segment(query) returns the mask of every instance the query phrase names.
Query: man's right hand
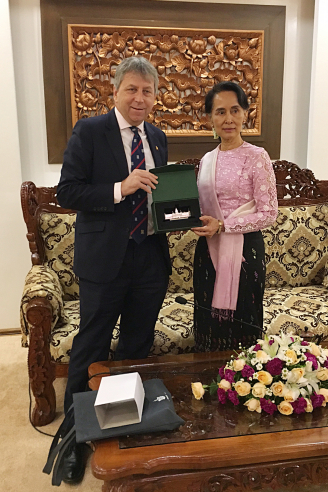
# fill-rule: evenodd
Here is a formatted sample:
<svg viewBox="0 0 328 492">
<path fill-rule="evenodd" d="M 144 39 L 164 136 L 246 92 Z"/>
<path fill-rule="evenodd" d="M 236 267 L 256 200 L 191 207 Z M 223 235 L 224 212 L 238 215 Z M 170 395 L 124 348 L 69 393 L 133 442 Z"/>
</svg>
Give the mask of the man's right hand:
<svg viewBox="0 0 328 492">
<path fill-rule="evenodd" d="M 158 177 L 154 174 L 150 172 L 145 170 L 135 169 L 129 175 L 126 179 L 121 182 L 121 191 L 122 197 L 135 193 L 138 189 L 142 189 L 148 193 L 151 193 L 151 189 L 156 189 L 156 185 L 158 182 Z"/>
</svg>

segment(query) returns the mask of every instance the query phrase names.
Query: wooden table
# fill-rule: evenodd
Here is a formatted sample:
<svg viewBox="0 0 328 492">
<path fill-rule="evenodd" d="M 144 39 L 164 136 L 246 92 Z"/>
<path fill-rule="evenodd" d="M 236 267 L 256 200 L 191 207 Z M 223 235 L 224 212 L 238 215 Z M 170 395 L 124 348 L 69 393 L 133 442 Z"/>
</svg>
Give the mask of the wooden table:
<svg viewBox="0 0 328 492">
<path fill-rule="evenodd" d="M 138 371 L 143 379 L 160 377 L 172 395 L 177 413 L 187 422 L 180 430 L 154 435 L 125 438 L 115 438 L 97 442 L 92 461 L 92 470 L 95 477 L 104 481 L 102 492 L 242 492 L 280 490 L 304 492 L 313 490 L 313 485 L 328 484 L 328 409 L 318 408 L 311 414 L 294 415 L 289 417 L 278 415 L 271 416 L 249 412 L 246 408 L 234 407 L 230 404 L 223 406 L 218 404 L 215 397 L 206 394 L 204 400 L 198 401 L 191 396 L 190 382 L 200 380 L 207 385 L 216 375 L 218 370 L 230 357 L 230 353 L 213 353 L 155 357 L 139 361 L 108 362 L 92 364 L 89 369 L 90 376 L 100 372 L 115 374 Z M 90 386 L 95 390 L 99 385 L 100 377 L 91 379 Z"/>
</svg>

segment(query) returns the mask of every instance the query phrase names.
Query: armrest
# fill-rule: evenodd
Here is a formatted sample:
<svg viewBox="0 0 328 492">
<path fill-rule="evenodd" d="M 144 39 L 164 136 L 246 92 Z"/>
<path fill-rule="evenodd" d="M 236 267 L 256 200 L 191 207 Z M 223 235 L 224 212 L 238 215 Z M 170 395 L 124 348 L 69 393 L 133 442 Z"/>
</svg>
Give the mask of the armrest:
<svg viewBox="0 0 328 492">
<path fill-rule="evenodd" d="M 29 334 L 29 329 L 28 310 L 37 302 L 41 302 L 43 304 L 51 307 L 51 332 L 59 319 L 63 316 L 63 292 L 57 274 L 47 266 L 43 265 L 34 265 L 26 276 L 25 283 L 20 308 L 20 315 L 22 335 L 22 345 L 27 347 L 28 343 L 27 338 Z"/>
</svg>

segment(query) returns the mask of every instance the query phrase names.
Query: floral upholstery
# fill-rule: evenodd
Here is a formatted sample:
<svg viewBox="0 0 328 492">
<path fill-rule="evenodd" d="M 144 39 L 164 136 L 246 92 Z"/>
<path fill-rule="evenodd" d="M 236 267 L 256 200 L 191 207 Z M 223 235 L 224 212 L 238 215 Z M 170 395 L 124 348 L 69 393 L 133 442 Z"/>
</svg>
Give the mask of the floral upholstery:
<svg viewBox="0 0 328 492">
<path fill-rule="evenodd" d="M 281 207 L 275 224 L 271 227 L 262 231 L 266 245 L 266 262 L 267 266 L 266 277 L 266 288 L 290 286 L 294 287 L 310 285 L 321 285 L 323 281 L 325 268 L 327 261 L 328 244 L 327 240 L 328 222 L 328 205 L 323 205 L 311 206 L 289 207 Z"/>
<path fill-rule="evenodd" d="M 76 213 L 66 214 L 62 214 L 45 212 L 40 214 L 39 225 L 42 238 L 45 250 L 45 262 L 58 276 L 59 281 L 62 287 L 64 296 L 64 300 L 77 300 L 79 297 L 79 289 L 78 280 L 73 271 L 74 245 L 74 241 Z"/>
<path fill-rule="evenodd" d="M 315 286 L 289 287 L 291 286 L 266 289 L 264 297 L 264 328 L 268 334 L 278 334 L 281 329 L 285 332 L 290 332 L 297 333 L 307 328 L 311 332 L 315 334 L 328 334 L 328 289 L 322 285 Z"/>
<path fill-rule="evenodd" d="M 275 224 L 270 228 L 263 230 L 263 234 L 266 247 L 266 287 L 264 301 L 264 327 L 269 334 L 278 333 L 281 329 L 296 332 L 307 328 L 314 334 L 328 333 L 328 220 L 328 205 L 313 205 L 311 206 L 287 207 L 281 207 Z"/>
<path fill-rule="evenodd" d="M 267 270 L 264 303 L 264 328 L 269 333 L 278 333 L 280 329 L 298 331 L 307 327 L 314 333 L 328 333 L 328 205 L 281 207 L 275 225 L 263 231 L 266 248 L 266 258 Z M 26 318 L 26 305 L 34 297 L 47 297 L 53 309 L 52 327 L 50 344 L 51 354 L 56 362 L 68 363 L 73 338 L 79 328 L 79 289 L 78 280 L 73 272 L 75 214 L 60 214 L 47 212 L 40 215 L 40 228 L 44 242 L 46 260 L 45 265 L 32 267 L 27 276 L 21 304 L 21 320 L 23 345 L 28 346 L 28 322 Z M 178 354 L 191 351 L 194 345 L 192 329 L 193 325 L 193 309 L 192 304 L 179 305 L 174 298 L 181 293 L 188 301 L 193 301 L 192 273 L 193 269 L 193 260 L 197 237 L 194 233 L 188 231 L 168 234 L 168 242 L 172 265 L 172 274 L 170 278 L 168 291 L 155 327 L 155 336 L 151 354 L 156 355 L 171 353 Z M 115 351 L 119 335 L 119 322 L 112 340 L 111 352 Z"/>
</svg>

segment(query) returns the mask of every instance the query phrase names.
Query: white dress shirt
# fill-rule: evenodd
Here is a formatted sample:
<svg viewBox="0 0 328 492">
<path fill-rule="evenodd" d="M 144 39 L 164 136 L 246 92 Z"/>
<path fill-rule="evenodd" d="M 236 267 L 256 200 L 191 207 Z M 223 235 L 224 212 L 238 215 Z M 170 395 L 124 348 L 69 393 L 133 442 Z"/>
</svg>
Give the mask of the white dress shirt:
<svg viewBox="0 0 328 492">
<path fill-rule="evenodd" d="M 131 154 L 132 140 L 134 135 L 131 129 L 131 126 L 120 113 L 116 107 L 114 107 L 115 113 L 118 122 L 129 170 L 129 174 L 131 171 Z M 144 128 L 144 121 L 137 127 L 142 141 L 144 151 L 146 168 L 147 171 L 155 167 L 153 158 Z M 147 235 L 153 234 L 154 232 L 151 208 L 152 198 L 152 194 L 147 194 L 148 200 L 147 199 L 148 209 L 148 218 Z M 118 203 L 127 197 L 122 197 L 121 188 L 121 182 L 114 183 L 114 203 Z"/>
</svg>

